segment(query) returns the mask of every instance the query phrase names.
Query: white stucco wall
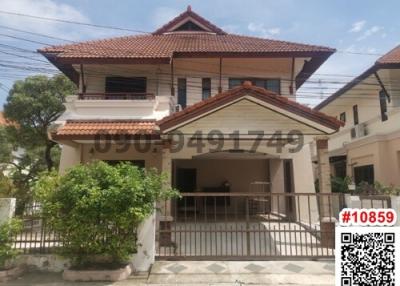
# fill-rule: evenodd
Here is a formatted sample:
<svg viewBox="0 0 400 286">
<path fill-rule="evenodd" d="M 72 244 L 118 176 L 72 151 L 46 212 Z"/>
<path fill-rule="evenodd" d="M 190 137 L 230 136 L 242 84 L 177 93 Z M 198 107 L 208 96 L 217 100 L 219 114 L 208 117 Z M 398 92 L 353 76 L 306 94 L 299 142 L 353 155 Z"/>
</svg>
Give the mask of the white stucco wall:
<svg viewBox="0 0 400 286">
<path fill-rule="evenodd" d="M 0 198 L 0 224 L 6 222 L 11 218 L 14 216 L 16 204 L 16 199 L 14 198 Z"/>
</svg>

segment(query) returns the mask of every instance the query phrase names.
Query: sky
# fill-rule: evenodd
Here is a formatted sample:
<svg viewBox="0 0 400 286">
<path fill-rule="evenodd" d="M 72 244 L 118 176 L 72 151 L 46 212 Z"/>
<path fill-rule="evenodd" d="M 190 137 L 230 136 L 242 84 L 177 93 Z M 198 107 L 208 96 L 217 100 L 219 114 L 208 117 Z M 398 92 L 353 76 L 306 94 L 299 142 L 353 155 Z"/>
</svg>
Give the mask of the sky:
<svg viewBox="0 0 400 286">
<path fill-rule="evenodd" d="M 310 44 L 323 45 L 336 48 L 337 52 L 326 61 L 309 81 L 298 91 L 299 101 L 312 106 L 328 96 L 374 63 L 377 58 L 400 43 L 400 24 L 398 13 L 400 9 L 400 1 L 348 0 L 321 1 L 317 0 L 249 0 L 245 1 L 233 0 L 176 0 L 172 1 L 104 0 L 0 0 L 0 11 L 6 11 L 81 22 L 125 28 L 136 31 L 151 32 L 184 11 L 188 5 L 192 5 L 192 10 L 228 32 L 239 34 Z M 53 69 L 50 65 L 43 62 L 45 59 L 31 51 L 49 44 L 60 44 L 68 42 L 59 39 L 77 41 L 133 34 L 137 32 L 100 28 L 41 20 L 0 13 L 0 108 L 1 110 L 10 88 L 15 80 L 37 73 L 29 68 L 33 66 L 46 73 Z M 60 39 L 38 36 L 42 34 Z M 20 69 L 25 64 L 25 70 Z"/>
</svg>

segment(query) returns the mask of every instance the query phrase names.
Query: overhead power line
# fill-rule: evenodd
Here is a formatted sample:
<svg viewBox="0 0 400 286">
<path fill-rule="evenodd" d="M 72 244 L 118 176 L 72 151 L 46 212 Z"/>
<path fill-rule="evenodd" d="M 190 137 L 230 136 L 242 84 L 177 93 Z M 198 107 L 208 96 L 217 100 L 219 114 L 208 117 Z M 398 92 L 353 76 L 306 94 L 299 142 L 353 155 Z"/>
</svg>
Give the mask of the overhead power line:
<svg viewBox="0 0 400 286">
<path fill-rule="evenodd" d="M 126 31 L 138 33 L 142 33 L 149 34 L 150 32 L 140 30 L 125 28 L 114 26 L 95 24 L 82 22 L 67 20 L 57 18 L 45 17 L 14 12 L 8 11 L 0 10 L 0 13 L 10 15 L 23 17 L 35 19 L 40 20 L 51 21 L 65 23 L 77 25 L 80 25 L 92 27 L 106 29 L 118 30 L 122 31 Z"/>
</svg>

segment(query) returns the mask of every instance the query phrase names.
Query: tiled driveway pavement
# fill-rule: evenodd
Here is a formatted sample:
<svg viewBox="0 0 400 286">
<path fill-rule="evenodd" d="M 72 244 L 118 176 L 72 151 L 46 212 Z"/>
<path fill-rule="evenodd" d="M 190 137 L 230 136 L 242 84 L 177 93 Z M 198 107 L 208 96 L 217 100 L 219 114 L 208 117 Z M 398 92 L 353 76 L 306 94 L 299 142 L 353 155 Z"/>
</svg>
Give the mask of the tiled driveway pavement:
<svg viewBox="0 0 400 286">
<path fill-rule="evenodd" d="M 19 279 L 2 285 L 19 286 L 31 285 L 34 286 L 42 285 L 49 286 L 84 285 L 98 286 L 114 285 L 118 286 L 139 285 L 186 285 L 190 286 L 201 285 L 250 285 L 254 286 L 259 285 L 277 285 L 284 286 L 317 285 L 321 286 L 330 285 L 334 285 L 334 261 L 328 261 L 243 261 L 237 262 L 215 261 L 181 261 L 177 262 L 167 261 L 157 261 L 153 267 L 149 276 L 131 277 L 128 280 L 114 283 L 101 282 L 93 283 L 68 283 L 61 280 L 61 274 L 30 273 Z"/>
<path fill-rule="evenodd" d="M 205 283 L 202 285 L 220 285 L 217 283 L 225 283 L 223 285 L 283 285 L 287 284 L 294 285 L 334 285 L 334 261 L 328 261 L 245 261 L 230 262 L 226 261 L 198 261 L 194 262 L 186 261 L 172 262 L 162 261 L 158 261 L 153 267 L 148 280 L 149 283 L 166 283 L 188 285 L 195 283 Z"/>
</svg>

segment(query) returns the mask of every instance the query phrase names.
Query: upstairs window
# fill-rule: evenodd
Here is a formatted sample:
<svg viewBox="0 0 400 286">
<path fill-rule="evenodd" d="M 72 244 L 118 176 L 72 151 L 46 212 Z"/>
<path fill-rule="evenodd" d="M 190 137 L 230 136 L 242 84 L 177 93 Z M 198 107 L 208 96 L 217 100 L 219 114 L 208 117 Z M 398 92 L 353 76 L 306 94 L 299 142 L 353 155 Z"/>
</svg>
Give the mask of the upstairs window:
<svg viewBox="0 0 400 286">
<path fill-rule="evenodd" d="M 202 78 L 202 99 L 204 100 L 210 97 L 211 95 L 211 78 Z"/>
<path fill-rule="evenodd" d="M 346 122 L 346 113 L 344 112 L 342 112 L 339 116 L 340 121 L 345 122 Z"/>
<path fill-rule="evenodd" d="M 229 89 L 232 89 L 233 87 L 241 85 L 244 81 L 251 81 L 253 85 L 264 88 L 266 89 L 274 92 L 280 94 L 280 79 L 269 79 L 249 78 L 230 78 L 229 81 Z"/>
<path fill-rule="evenodd" d="M 181 109 L 186 108 L 187 102 L 187 89 L 186 78 L 178 78 L 178 104 L 183 108 Z"/>
<path fill-rule="evenodd" d="M 354 125 L 360 124 L 359 123 L 358 110 L 358 106 L 356 105 L 354 105 L 353 108 L 353 117 Z"/>
<path fill-rule="evenodd" d="M 387 109 L 386 93 L 382 90 L 379 93 L 380 110 L 381 114 L 381 120 L 384 121 L 388 120 Z"/>
<path fill-rule="evenodd" d="M 106 77 L 105 90 L 106 93 L 146 93 L 147 87 L 147 81 L 145 77 Z"/>
<path fill-rule="evenodd" d="M 189 20 L 180 26 L 173 30 L 176 31 L 207 31 L 195 23 Z"/>
</svg>

